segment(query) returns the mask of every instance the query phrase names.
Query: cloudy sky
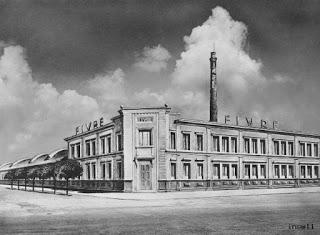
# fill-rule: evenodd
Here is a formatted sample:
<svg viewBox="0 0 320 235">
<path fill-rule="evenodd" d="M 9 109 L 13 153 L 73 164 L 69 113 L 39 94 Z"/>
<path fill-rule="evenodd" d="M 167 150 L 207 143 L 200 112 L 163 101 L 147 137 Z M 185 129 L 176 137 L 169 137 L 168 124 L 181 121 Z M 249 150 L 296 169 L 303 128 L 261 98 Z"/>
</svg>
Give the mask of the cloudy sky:
<svg viewBox="0 0 320 235">
<path fill-rule="evenodd" d="M 117 114 L 120 105 L 131 106 L 158 106 L 166 103 L 185 117 L 208 120 L 209 55 L 214 42 L 218 59 L 218 79 L 219 119 L 222 120 L 224 114 L 247 116 L 269 120 L 278 120 L 281 128 L 320 133 L 320 78 L 320 6 L 317 1 L 245 1 L 174 1 L 170 0 L 154 1 L 149 0 L 141 1 L 18 1 L 0 0 L 0 164 L 66 146 L 63 138 L 74 134 L 74 128 L 80 124 L 103 117 L 109 118 Z"/>
</svg>

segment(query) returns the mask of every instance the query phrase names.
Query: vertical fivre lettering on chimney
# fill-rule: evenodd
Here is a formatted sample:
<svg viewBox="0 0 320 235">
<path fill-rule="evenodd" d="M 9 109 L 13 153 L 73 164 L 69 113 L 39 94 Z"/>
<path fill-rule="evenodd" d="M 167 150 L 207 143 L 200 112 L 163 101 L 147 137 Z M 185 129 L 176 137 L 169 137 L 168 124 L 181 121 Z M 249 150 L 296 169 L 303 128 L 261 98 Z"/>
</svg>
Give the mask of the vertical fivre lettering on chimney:
<svg viewBox="0 0 320 235">
<path fill-rule="evenodd" d="M 210 122 L 217 122 L 218 120 L 218 116 L 217 97 L 217 84 L 216 65 L 217 59 L 215 51 L 213 51 L 212 53 L 211 51 L 210 64 Z"/>
</svg>

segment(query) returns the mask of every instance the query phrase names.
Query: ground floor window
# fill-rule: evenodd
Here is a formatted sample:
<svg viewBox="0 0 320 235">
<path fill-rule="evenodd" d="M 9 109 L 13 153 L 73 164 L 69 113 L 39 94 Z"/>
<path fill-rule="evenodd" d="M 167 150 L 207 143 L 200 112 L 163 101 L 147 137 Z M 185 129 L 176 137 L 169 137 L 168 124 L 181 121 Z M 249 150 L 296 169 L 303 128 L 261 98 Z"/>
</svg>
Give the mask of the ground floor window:
<svg viewBox="0 0 320 235">
<path fill-rule="evenodd" d="M 260 177 L 262 178 L 266 178 L 266 165 L 260 165 Z"/>
<path fill-rule="evenodd" d="M 90 169 L 90 164 L 87 164 L 86 166 L 87 170 L 86 174 L 87 172 L 87 179 L 90 179 L 90 172 L 91 174 Z"/>
<path fill-rule="evenodd" d="M 175 162 L 171 162 L 171 179 L 176 179 L 176 163 Z"/>
<path fill-rule="evenodd" d="M 202 163 L 198 163 L 197 166 L 197 178 L 199 179 L 203 179 L 203 164 Z"/>
<path fill-rule="evenodd" d="M 236 164 L 232 164 L 231 169 L 231 177 L 233 178 L 237 178 L 237 165 Z"/>
<path fill-rule="evenodd" d="M 118 161 L 120 162 L 117 162 L 117 171 L 118 179 L 122 179 L 122 162 Z"/>
<path fill-rule="evenodd" d="M 280 176 L 279 165 L 274 165 L 274 178 L 280 178 Z"/>
<path fill-rule="evenodd" d="M 318 166 L 314 166 L 314 177 L 317 178 L 319 177 L 319 170 Z"/>
<path fill-rule="evenodd" d="M 183 163 L 183 167 L 184 177 L 186 179 L 191 179 L 191 170 L 190 172 L 191 164 L 189 163 Z"/>
<path fill-rule="evenodd" d="M 229 178 L 229 164 L 222 164 L 222 177 L 225 178 Z"/>
<path fill-rule="evenodd" d="M 108 160 L 106 169 L 107 171 L 107 175 L 108 179 L 112 179 L 112 164 L 110 160 L 109 162 Z"/>
<path fill-rule="evenodd" d="M 213 178 L 218 179 L 220 179 L 220 164 L 213 164 Z"/>
<path fill-rule="evenodd" d="M 102 179 L 105 179 L 106 177 L 106 164 L 104 163 L 101 164 L 102 176 L 101 174 Z"/>
<path fill-rule="evenodd" d="M 93 177 L 91 178 L 96 179 L 96 165 L 94 162 L 92 165 L 92 175 Z"/>
<path fill-rule="evenodd" d="M 258 178 L 258 165 L 252 165 L 252 178 Z"/>
<path fill-rule="evenodd" d="M 250 178 L 250 165 L 245 165 L 245 173 L 244 171 L 245 175 L 244 173 L 245 178 Z"/>
</svg>

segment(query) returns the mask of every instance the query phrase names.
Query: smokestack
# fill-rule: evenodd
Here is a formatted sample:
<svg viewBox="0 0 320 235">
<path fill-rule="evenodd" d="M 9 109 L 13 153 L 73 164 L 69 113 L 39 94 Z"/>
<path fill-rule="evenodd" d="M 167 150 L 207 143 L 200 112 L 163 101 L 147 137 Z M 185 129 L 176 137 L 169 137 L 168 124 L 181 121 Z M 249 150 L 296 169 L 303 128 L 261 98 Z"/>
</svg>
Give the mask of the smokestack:
<svg viewBox="0 0 320 235">
<path fill-rule="evenodd" d="M 217 97 L 217 82 L 216 67 L 216 63 L 217 59 L 215 49 L 211 52 L 210 63 L 210 122 L 217 122 L 218 120 L 218 116 Z"/>
</svg>

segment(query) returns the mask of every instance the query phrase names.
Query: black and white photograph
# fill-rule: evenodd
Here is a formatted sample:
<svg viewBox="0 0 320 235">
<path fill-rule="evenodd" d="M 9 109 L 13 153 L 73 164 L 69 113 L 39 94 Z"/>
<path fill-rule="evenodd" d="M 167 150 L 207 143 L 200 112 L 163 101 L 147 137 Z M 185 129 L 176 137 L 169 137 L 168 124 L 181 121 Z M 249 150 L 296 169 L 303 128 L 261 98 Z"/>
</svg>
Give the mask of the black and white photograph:
<svg viewBox="0 0 320 235">
<path fill-rule="evenodd" d="M 320 2 L 315 0 L 63 0 L 0 0 L 0 234 L 236 234 L 320 234 Z"/>
</svg>

